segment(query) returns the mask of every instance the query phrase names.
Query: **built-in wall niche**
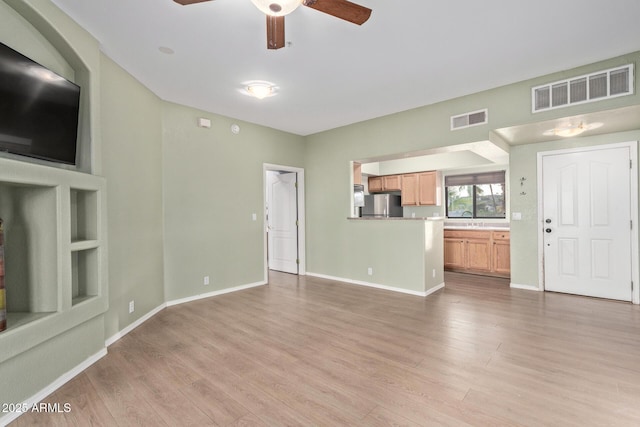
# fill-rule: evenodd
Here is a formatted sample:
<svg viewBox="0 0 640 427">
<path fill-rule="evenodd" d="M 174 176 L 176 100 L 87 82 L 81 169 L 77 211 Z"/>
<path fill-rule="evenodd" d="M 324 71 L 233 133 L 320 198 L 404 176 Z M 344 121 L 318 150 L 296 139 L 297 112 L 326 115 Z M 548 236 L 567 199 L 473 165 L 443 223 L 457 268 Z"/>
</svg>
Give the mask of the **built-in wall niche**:
<svg viewBox="0 0 640 427">
<path fill-rule="evenodd" d="M 98 239 L 97 231 L 98 227 L 97 221 L 98 197 L 97 191 L 90 191 L 71 188 L 70 191 L 70 208 L 71 242 L 74 243 L 86 241 L 94 241 Z"/>
<path fill-rule="evenodd" d="M 0 182 L 0 216 L 3 221 L 4 234 L 5 278 L 7 314 L 7 326 L 9 330 L 47 314 L 58 310 L 58 266 L 57 187 Z"/>
<path fill-rule="evenodd" d="M 98 285 L 99 281 L 98 264 L 98 248 L 81 250 L 75 250 L 71 252 L 72 274 L 72 305 L 78 304 L 90 298 L 98 295 L 99 289 Z"/>
<path fill-rule="evenodd" d="M 72 287 L 71 291 L 72 305 L 78 304 L 99 294 L 99 274 L 98 269 L 99 265 L 98 218 L 98 192 L 94 190 L 89 190 L 70 188 L 69 195 L 70 208 L 71 266 L 71 281 Z"/>
</svg>

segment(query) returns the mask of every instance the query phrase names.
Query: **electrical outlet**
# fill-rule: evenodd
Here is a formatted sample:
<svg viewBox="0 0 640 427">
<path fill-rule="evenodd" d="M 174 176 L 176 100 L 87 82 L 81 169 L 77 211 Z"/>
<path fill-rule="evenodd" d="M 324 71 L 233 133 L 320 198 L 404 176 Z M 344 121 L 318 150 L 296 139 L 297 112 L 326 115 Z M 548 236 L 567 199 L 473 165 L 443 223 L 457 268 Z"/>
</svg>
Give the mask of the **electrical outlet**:
<svg viewBox="0 0 640 427">
<path fill-rule="evenodd" d="M 434 268 L 432 271 L 432 277 L 435 278 L 436 276 L 436 271 Z"/>
<path fill-rule="evenodd" d="M 209 277 L 210 276 L 204 276 L 204 277 L 203 281 L 204 285 L 209 285 L 210 282 Z"/>
<path fill-rule="evenodd" d="M 373 275 L 373 271 L 372 267 L 369 267 L 367 270 L 368 275 L 371 275 L 369 276 Z"/>
<path fill-rule="evenodd" d="M 134 300 L 133 300 L 129 302 L 129 313 L 133 313 L 135 309 L 135 304 Z"/>
</svg>

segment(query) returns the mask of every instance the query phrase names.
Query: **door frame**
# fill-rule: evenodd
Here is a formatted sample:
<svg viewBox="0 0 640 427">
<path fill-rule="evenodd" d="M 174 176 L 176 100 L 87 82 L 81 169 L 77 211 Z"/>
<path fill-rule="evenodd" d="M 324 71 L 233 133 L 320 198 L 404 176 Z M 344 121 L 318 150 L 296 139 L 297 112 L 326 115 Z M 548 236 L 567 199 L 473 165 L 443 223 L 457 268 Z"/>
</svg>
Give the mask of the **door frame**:
<svg viewBox="0 0 640 427">
<path fill-rule="evenodd" d="M 267 171 L 273 171 L 292 172 L 297 173 L 297 189 L 296 193 L 298 208 L 297 212 L 298 218 L 298 256 L 299 260 L 298 271 L 298 275 L 306 275 L 306 252 L 305 223 L 305 186 L 304 169 L 295 167 L 265 163 L 263 165 L 263 209 L 262 213 L 263 219 L 263 236 L 264 270 L 264 280 L 268 283 L 268 269 L 267 250 L 268 252 L 267 229 L 268 225 L 266 216 L 267 208 Z"/>
<path fill-rule="evenodd" d="M 617 148 L 628 147 L 631 161 L 630 176 L 630 200 L 631 210 L 630 215 L 633 222 L 633 227 L 631 231 L 631 275 L 633 283 L 632 304 L 640 304 L 640 276 L 638 264 L 639 256 L 638 244 L 640 223 L 638 215 L 638 141 L 629 141 L 631 142 L 614 143 L 538 152 L 537 157 L 537 219 L 538 231 L 537 235 L 538 247 L 538 290 L 545 291 L 544 274 L 544 247 L 543 176 L 542 164 L 544 156 L 558 155 Z"/>
</svg>

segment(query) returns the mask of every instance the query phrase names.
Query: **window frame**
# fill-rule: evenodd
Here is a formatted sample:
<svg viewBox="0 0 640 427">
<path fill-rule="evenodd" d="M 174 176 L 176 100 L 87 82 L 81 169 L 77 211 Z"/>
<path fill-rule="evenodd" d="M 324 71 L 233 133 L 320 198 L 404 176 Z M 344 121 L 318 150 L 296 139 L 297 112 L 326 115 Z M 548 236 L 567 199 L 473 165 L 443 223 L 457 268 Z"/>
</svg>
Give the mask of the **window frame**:
<svg viewBox="0 0 640 427">
<path fill-rule="evenodd" d="M 506 170 L 500 170 L 498 171 L 473 173 L 467 174 L 445 176 L 445 183 L 444 187 L 445 195 L 445 215 L 447 219 L 490 219 L 503 220 L 507 218 L 507 204 L 506 195 L 507 191 L 506 182 Z M 481 185 L 502 185 L 503 189 L 503 216 L 478 216 L 477 209 L 477 198 L 478 196 L 477 187 Z M 463 186 L 470 187 L 470 193 L 472 204 L 471 216 L 468 217 L 460 216 L 449 217 L 449 187 L 461 187 Z"/>
</svg>

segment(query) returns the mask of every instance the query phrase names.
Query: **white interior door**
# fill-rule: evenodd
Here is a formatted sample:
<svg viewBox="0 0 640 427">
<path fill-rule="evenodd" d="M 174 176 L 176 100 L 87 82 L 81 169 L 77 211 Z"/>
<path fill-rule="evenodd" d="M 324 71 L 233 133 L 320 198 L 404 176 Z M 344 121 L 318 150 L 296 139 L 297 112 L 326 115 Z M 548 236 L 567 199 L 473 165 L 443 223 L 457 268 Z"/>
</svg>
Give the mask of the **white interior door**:
<svg viewBox="0 0 640 427">
<path fill-rule="evenodd" d="M 297 223 L 298 217 L 296 184 L 298 175 L 294 172 L 273 172 L 268 174 L 268 211 L 267 215 L 268 225 L 268 263 L 269 269 L 298 274 L 298 230 Z"/>
<path fill-rule="evenodd" d="M 542 160 L 544 249 L 544 285 L 546 290 L 628 301 L 632 297 L 631 283 L 632 277 L 631 258 L 630 152 L 628 146 L 543 156 Z"/>
</svg>

